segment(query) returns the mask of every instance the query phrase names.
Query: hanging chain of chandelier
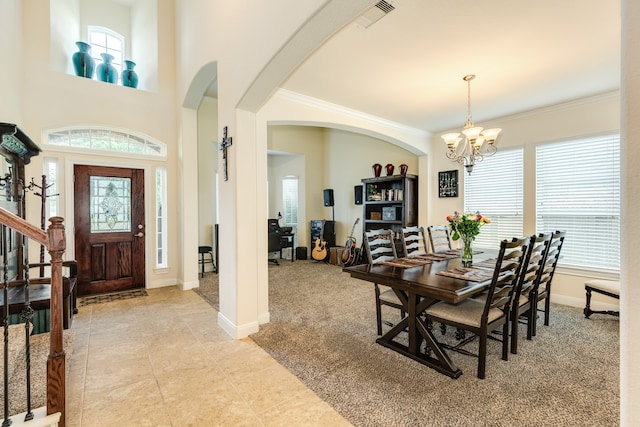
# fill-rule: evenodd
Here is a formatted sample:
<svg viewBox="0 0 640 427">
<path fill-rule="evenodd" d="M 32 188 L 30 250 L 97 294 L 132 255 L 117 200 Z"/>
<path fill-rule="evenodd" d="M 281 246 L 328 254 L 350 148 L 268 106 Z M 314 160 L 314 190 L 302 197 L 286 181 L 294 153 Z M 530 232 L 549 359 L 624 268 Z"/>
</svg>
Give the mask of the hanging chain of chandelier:
<svg viewBox="0 0 640 427">
<path fill-rule="evenodd" d="M 471 82 L 475 77 L 475 75 L 468 75 L 462 78 L 468 84 L 467 109 L 467 116 L 462 133 L 448 133 L 441 136 L 446 144 L 448 149 L 447 154 L 448 158 L 455 161 L 464 166 L 469 174 L 473 171 L 473 166 L 483 160 L 483 158 L 493 155 L 497 152 L 497 148 L 494 143 L 502 129 L 500 128 L 483 129 L 483 127 L 475 126 L 471 114 Z"/>
</svg>

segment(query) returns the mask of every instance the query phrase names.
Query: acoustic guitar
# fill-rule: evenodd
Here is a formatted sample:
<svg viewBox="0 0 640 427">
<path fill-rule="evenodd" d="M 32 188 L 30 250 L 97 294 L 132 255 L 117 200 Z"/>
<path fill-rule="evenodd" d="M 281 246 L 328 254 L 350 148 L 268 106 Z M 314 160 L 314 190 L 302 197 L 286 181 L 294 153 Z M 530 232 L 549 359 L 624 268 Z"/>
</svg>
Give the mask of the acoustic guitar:
<svg viewBox="0 0 640 427">
<path fill-rule="evenodd" d="M 325 260 L 327 256 L 327 242 L 323 240 L 324 232 L 325 221 L 323 219 L 321 232 L 319 238 L 315 242 L 315 246 L 312 251 L 311 255 L 314 260 L 321 261 Z"/>
<path fill-rule="evenodd" d="M 344 267 L 348 267 L 354 265 L 357 255 L 357 251 L 356 246 L 357 242 L 354 236 L 355 227 L 359 221 L 359 218 L 357 218 L 353 225 L 350 235 L 347 240 L 345 244 L 345 248 L 342 254 L 341 259 Z"/>
</svg>

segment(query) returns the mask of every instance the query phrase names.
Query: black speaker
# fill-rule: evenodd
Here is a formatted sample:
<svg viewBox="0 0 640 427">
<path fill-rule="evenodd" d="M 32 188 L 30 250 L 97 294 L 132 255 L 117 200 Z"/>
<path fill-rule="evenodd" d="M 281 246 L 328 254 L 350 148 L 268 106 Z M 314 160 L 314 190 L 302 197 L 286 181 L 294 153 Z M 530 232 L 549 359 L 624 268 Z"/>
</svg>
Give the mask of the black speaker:
<svg viewBox="0 0 640 427">
<path fill-rule="evenodd" d="M 298 246 L 300 247 L 296 247 L 296 260 L 306 260 L 307 258 L 307 247 L 302 247 Z"/>
<path fill-rule="evenodd" d="M 333 189 L 324 189 L 324 205 L 325 207 L 330 206 L 334 206 L 334 200 Z"/>
<path fill-rule="evenodd" d="M 357 205 L 362 205 L 363 201 L 363 186 L 361 185 L 358 185 L 354 186 L 354 203 Z"/>
</svg>

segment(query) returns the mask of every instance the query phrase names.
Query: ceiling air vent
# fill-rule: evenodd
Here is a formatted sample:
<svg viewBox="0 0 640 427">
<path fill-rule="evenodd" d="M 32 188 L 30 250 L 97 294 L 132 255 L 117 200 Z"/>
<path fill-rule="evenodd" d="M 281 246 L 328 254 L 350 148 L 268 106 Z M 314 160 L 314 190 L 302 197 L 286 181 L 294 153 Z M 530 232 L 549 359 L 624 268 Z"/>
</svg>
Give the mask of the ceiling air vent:
<svg viewBox="0 0 640 427">
<path fill-rule="evenodd" d="M 366 11 L 354 21 L 358 25 L 364 28 L 367 28 L 395 9 L 395 8 L 389 1 L 381 0 L 375 5 Z"/>
</svg>

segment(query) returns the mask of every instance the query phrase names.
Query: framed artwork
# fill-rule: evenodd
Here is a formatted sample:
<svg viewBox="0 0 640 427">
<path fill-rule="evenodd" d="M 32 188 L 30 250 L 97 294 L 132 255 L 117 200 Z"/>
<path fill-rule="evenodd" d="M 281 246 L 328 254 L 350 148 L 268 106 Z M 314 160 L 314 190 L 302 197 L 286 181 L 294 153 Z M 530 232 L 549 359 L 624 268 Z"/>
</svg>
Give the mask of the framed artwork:
<svg viewBox="0 0 640 427">
<path fill-rule="evenodd" d="M 438 181 L 439 185 L 439 198 L 454 197 L 458 197 L 458 170 L 452 170 L 448 171 L 439 172 L 439 177 Z"/>
</svg>

